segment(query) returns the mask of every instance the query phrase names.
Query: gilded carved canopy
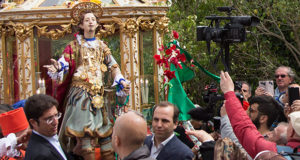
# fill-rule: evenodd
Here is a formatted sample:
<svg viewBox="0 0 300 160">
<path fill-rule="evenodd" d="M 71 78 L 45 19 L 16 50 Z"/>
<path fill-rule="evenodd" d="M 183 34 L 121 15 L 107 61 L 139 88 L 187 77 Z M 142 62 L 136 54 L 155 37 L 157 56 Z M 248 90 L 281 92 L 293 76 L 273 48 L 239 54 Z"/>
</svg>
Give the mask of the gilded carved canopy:
<svg viewBox="0 0 300 160">
<path fill-rule="evenodd" d="M 24 99 L 36 93 L 41 86 L 39 82 L 41 78 L 46 79 L 46 87 L 45 92 L 48 94 L 55 94 L 55 87 L 52 83 L 47 81 L 42 65 L 46 64 L 49 58 L 53 58 L 52 51 L 48 51 L 48 47 L 55 44 L 60 44 L 61 40 L 64 40 L 75 32 L 75 25 L 70 16 L 70 9 L 65 0 L 25 0 L 27 1 L 17 0 L 14 7 L 10 4 L 0 11 L 0 33 L 1 37 L 0 46 L 0 99 L 1 103 L 5 103 L 12 104 L 19 100 Z M 149 90 L 153 90 L 151 104 L 159 101 L 159 90 L 162 80 L 159 74 L 161 69 L 154 65 L 152 59 L 149 63 L 149 57 L 159 53 L 158 49 L 163 40 L 163 36 L 168 30 L 168 19 L 165 15 L 169 7 L 165 5 L 165 1 L 151 1 L 129 0 L 102 0 L 103 14 L 101 18 L 101 28 L 96 35 L 101 38 L 117 37 L 118 43 L 117 53 L 120 58 L 120 64 L 122 72 L 131 82 L 131 87 L 130 106 L 134 109 L 140 109 L 145 105 L 149 105 L 148 98 Z M 151 73 L 146 73 L 147 68 L 152 68 Z M 151 82 L 150 89 L 146 84 Z M 55 1 L 58 6 L 52 6 Z"/>
</svg>

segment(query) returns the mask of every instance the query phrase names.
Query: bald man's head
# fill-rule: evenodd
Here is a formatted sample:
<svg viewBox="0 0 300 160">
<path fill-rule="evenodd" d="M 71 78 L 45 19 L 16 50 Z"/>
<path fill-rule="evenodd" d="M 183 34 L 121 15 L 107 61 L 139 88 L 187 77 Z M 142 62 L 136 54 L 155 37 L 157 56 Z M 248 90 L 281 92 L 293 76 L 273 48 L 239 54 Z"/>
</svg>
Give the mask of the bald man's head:
<svg viewBox="0 0 300 160">
<path fill-rule="evenodd" d="M 132 148 L 134 149 L 139 147 L 143 144 L 147 134 L 147 126 L 146 122 L 142 116 L 132 111 L 129 112 L 124 114 L 117 118 L 117 119 L 114 126 L 113 133 L 113 147 L 117 152 L 116 147 L 125 147 Z M 117 139 L 117 142 L 114 141 Z"/>
</svg>

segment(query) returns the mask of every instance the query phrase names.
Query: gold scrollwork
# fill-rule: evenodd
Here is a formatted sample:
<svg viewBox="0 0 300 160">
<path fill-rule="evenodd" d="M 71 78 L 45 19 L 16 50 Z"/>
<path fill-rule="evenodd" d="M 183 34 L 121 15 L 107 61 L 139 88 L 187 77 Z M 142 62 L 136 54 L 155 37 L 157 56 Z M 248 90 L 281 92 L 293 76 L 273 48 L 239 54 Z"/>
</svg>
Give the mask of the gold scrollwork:
<svg viewBox="0 0 300 160">
<path fill-rule="evenodd" d="M 155 26 L 158 32 L 163 33 L 169 32 L 168 31 L 169 18 L 165 17 L 161 17 L 160 19 L 156 20 L 156 24 Z"/>
<path fill-rule="evenodd" d="M 132 38 L 138 31 L 139 27 L 138 28 L 138 23 L 135 19 L 131 18 L 129 19 L 125 22 L 125 26 L 124 30 L 127 35 L 127 36 Z"/>
<path fill-rule="evenodd" d="M 115 23 L 111 24 L 104 24 L 103 27 L 105 29 L 100 29 L 96 35 L 96 37 L 100 38 L 110 36 L 108 35 L 112 35 L 114 34 L 116 29 L 115 27 Z"/>
<path fill-rule="evenodd" d="M 60 25 L 62 29 L 63 30 L 58 29 L 48 30 L 48 26 L 40 27 L 37 26 L 38 31 L 37 33 L 38 37 L 43 36 L 45 36 L 52 39 L 52 40 L 56 40 L 65 36 L 66 33 L 72 33 L 72 29 L 71 27 L 72 23 L 71 23 L 64 25 Z"/>
<path fill-rule="evenodd" d="M 137 20 L 133 19 L 135 18 L 131 18 L 127 19 L 124 23 L 120 18 L 117 18 L 113 17 L 113 20 L 120 25 L 121 32 L 122 30 L 127 36 L 131 38 L 138 32 L 139 28 L 139 24 L 141 20 L 142 17 L 137 18 Z"/>
<path fill-rule="evenodd" d="M 155 24 L 155 22 L 151 22 L 150 20 L 144 20 L 146 21 L 142 21 L 140 24 L 141 29 L 144 30 L 152 30 Z"/>
<path fill-rule="evenodd" d="M 35 25 L 36 22 L 31 23 L 27 26 L 23 25 L 25 24 L 19 23 L 14 23 L 10 21 L 8 24 L 8 26 L 12 26 L 12 27 L 15 32 L 16 37 L 22 42 L 32 35 L 33 34 L 32 29 Z"/>
</svg>

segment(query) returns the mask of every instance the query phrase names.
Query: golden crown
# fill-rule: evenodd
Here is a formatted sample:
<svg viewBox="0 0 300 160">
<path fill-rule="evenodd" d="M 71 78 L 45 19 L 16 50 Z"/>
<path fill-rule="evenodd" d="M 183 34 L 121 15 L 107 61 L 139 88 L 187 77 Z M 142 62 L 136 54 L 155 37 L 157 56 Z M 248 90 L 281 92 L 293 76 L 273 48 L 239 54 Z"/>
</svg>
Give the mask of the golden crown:
<svg viewBox="0 0 300 160">
<path fill-rule="evenodd" d="M 74 21 L 74 22 L 78 24 L 80 20 L 80 17 L 83 12 L 89 11 L 93 12 L 94 15 L 99 18 L 102 16 L 103 12 L 101 5 L 98 4 L 93 2 L 82 2 L 77 4 L 72 8 L 71 12 L 71 16 Z"/>
</svg>

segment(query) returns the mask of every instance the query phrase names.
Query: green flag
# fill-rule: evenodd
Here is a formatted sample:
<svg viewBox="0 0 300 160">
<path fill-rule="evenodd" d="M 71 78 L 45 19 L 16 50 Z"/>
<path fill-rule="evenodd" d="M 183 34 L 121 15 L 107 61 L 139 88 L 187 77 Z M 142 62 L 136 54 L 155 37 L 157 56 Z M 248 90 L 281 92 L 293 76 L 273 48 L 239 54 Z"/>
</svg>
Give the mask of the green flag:
<svg viewBox="0 0 300 160">
<path fill-rule="evenodd" d="M 181 121 L 185 121 L 190 119 L 190 117 L 187 113 L 190 109 L 195 108 L 194 104 L 191 101 L 187 96 L 181 84 L 182 83 L 192 79 L 195 75 L 194 72 L 183 63 L 181 63 L 183 69 L 177 68 L 172 64 L 171 63 L 170 71 L 175 71 L 176 78 L 173 78 L 169 83 L 171 84 L 169 88 L 168 99 L 169 102 L 176 105 L 180 111 L 179 120 Z"/>
</svg>

